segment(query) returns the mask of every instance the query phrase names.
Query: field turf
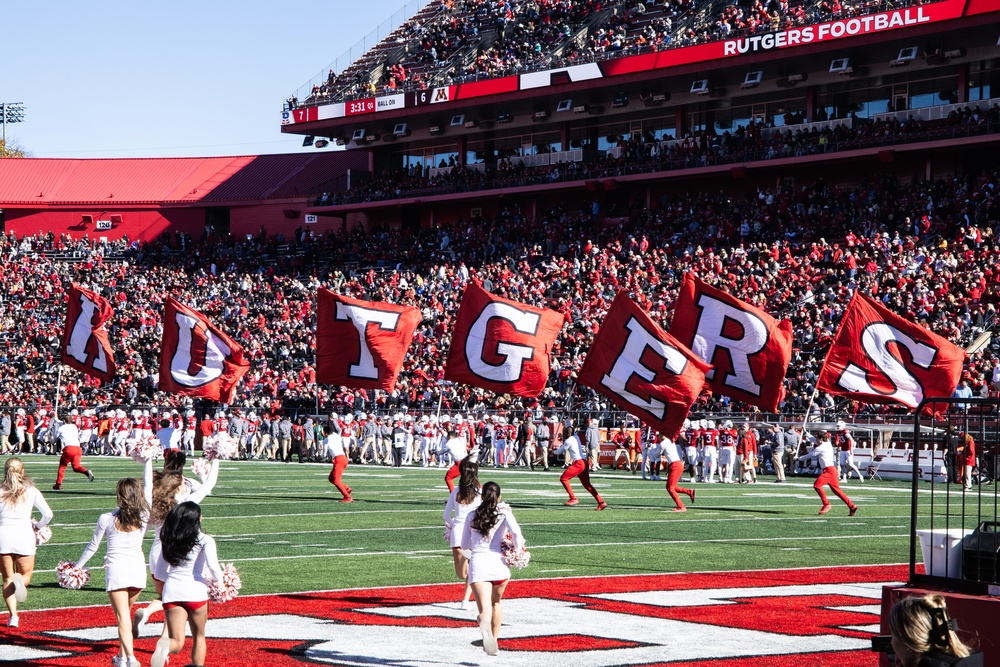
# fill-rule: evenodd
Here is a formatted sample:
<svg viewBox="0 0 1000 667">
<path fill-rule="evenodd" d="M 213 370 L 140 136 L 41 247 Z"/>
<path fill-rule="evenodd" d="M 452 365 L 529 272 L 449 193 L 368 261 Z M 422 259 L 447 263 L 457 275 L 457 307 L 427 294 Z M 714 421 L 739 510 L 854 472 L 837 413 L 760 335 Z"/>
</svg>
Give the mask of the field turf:
<svg viewBox="0 0 1000 667">
<path fill-rule="evenodd" d="M 625 472 L 598 471 L 591 478 L 611 507 L 596 513 L 594 500 L 574 482 L 581 505 L 567 509 L 558 470 L 532 471 L 482 469 L 480 481 L 497 480 L 521 525 L 533 558 L 529 567 L 513 573 L 514 578 L 557 578 L 566 576 L 744 570 L 848 564 L 904 563 L 908 561 L 910 497 L 909 483 L 852 480 L 844 488 L 861 510 L 851 519 L 844 504 L 830 494 L 832 512 L 818 517 L 819 502 L 809 477 L 789 477 L 788 484 L 773 484 L 773 477 L 762 476 L 756 485 L 695 484 L 696 500 L 687 513 L 672 513 L 664 482 L 645 481 Z M 242 594 L 297 592 L 376 586 L 455 582 L 451 553 L 443 537 L 442 513 L 447 494 L 443 469 L 350 465 L 343 479 L 354 489 L 355 504 L 338 503 L 339 494 L 327 480 L 330 465 L 224 461 L 216 490 L 203 504 L 203 530 L 217 539 L 220 561 L 236 563 L 244 583 Z M 97 475 L 94 484 L 69 471 L 61 491 L 51 491 L 58 461 L 53 457 L 25 455 L 26 470 L 42 490 L 55 513 L 52 542 L 39 548 L 27 609 L 106 604 L 102 566 L 103 547 L 91 561 L 93 579 L 81 592 L 58 589 L 53 568 L 61 561 L 78 559 L 101 513 L 115 509 L 114 488 L 120 476 L 141 476 L 141 465 L 125 459 L 86 457 L 84 462 Z M 151 581 L 139 601 L 153 597 Z"/>
</svg>

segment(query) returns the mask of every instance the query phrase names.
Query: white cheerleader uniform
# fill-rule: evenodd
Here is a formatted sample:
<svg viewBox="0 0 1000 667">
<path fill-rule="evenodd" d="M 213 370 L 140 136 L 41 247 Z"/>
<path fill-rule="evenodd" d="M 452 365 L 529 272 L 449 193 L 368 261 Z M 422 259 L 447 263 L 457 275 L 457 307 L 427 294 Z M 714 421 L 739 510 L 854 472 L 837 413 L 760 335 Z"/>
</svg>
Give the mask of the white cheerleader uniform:
<svg viewBox="0 0 1000 667">
<path fill-rule="evenodd" d="M 510 578 L 510 569 L 502 560 L 501 543 L 507 531 L 513 535 L 516 549 L 521 549 L 524 545 L 524 540 L 518 524 L 509 508 L 499 510 L 499 519 L 487 536 L 472 528 L 471 514 L 463 530 L 461 547 L 471 551 L 468 582 L 472 583 L 489 581 L 497 585 Z"/>
<path fill-rule="evenodd" d="M 471 513 L 478 508 L 481 502 L 481 496 L 478 490 L 474 499 L 468 504 L 459 503 L 456 499 L 460 488 L 456 487 L 449 495 L 443 517 L 446 527 L 450 528 L 451 532 L 450 546 L 454 548 L 462 546 L 461 542 L 467 520 Z"/>
<path fill-rule="evenodd" d="M 40 527 L 44 527 L 52 519 L 53 514 L 41 493 L 34 485 L 28 486 L 21 501 L 13 506 L 0 501 L 0 554 L 7 555 L 32 556 L 36 554 L 36 545 L 35 536 L 31 521 L 32 508 L 38 508 L 42 518 L 36 523 Z"/>
<path fill-rule="evenodd" d="M 212 580 L 221 580 L 223 575 L 217 556 L 216 544 L 213 538 L 202 533 L 189 555 L 187 560 L 176 566 L 164 562 L 165 579 L 161 597 L 165 606 L 171 603 L 203 602 L 209 599 L 208 586 L 204 570 L 208 569 Z"/>
<path fill-rule="evenodd" d="M 100 517 L 93 535 L 76 565 L 82 568 L 97 551 L 102 540 L 107 536 L 107 548 L 105 560 L 106 592 L 125 589 L 142 590 L 146 584 L 146 564 L 142 548 L 143 538 L 147 528 L 148 520 L 138 529 L 126 532 L 118 531 L 117 524 L 118 512 L 108 512 Z M 152 502 L 152 460 L 146 460 L 144 472 L 144 495 L 148 504 Z"/>
<path fill-rule="evenodd" d="M 188 487 L 189 480 L 185 479 L 175 498 L 177 504 L 188 501 L 200 504 L 211 492 L 217 481 L 218 476 L 219 458 L 212 461 L 208 476 L 204 484 L 194 489 Z M 168 565 L 162 558 L 162 546 L 160 538 L 161 525 L 154 525 L 154 539 L 150 550 L 148 563 L 150 572 L 154 579 L 165 583 Z"/>
</svg>

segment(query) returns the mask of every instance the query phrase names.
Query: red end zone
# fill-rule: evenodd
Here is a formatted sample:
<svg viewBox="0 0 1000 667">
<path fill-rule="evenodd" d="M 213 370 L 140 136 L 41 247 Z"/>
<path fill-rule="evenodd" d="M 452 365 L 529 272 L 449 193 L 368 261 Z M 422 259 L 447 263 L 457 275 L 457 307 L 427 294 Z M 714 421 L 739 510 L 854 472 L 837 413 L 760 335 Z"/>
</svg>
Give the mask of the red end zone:
<svg viewBox="0 0 1000 667">
<path fill-rule="evenodd" d="M 906 580 L 907 567 L 898 565 L 785 570 L 512 581 L 503 605 L 505 623 L 499 640 L 503 665 L 597 667 L 608 665 L 670 665 L 674 667 L 744 667 L 875 666 L 876 656 L 868 650 L 870 634 L 877 634 L 882 585 Z M 474 611 L 459 610 L 455 602 L 462 591 L 458 585 L 423 586 L 248 597 L 212 607 L 208 627 L 208 664 L 215 666 L 387 665 L 404 666 L 496 664 L 482 652 Z M 20 629 L 0 629 L 0 665 L 88 666 L 109 664 L 118 649 L 111 606 L 20 613 Z M 158 615 L 136 642 L 136 656 L 147 665 L 160 628 Z M 190 658 L 190 640 L 182 653 L 172 658 L 172 664 L 185 665 Z"/>
</svg>

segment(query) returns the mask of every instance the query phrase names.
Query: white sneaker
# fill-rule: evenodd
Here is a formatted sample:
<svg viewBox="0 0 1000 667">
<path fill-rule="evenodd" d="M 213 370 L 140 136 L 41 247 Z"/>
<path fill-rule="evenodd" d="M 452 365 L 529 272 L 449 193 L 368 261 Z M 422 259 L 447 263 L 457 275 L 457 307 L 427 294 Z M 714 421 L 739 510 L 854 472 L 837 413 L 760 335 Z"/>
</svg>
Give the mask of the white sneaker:
<svg viewBox="0 0 1000 667">
<path fill-rule="evenodd" d="M 152 655 L 150 663 L 151 667 L 164 667 L 169 661 L 169 636 L 161 636 L 161 638 L 157 641 L 155 649 Z"/>
<path fill-rule="evenodd" d="M 122 667 L 141 667 L 140 661 L 133 656 L 128 658 L 122 662 Z"/>
<path fill-rule="evenodd" d="M 128 663 L 124 661 L 127 660 L 120 656 L 114 656 L 111 660 L 112 667 L 128 667 Z"/>
<path fill-rule="evenodd" d="M 479 625 L 483 639 L 483 648 L 487 655 L 494 656 L 498 653 L 498 644 L 496 639 L 492 633 L 490 622 L 484 619 L 479 621 Z M 158 667 L 154 665 L 153 667 Z"/>
<path fill-rule="evenodd" d="M 14 596 L 17 602 L 21 603 L 25 602 L 27 595 L 27 591 L 23 581 L 23 576 L 19 573 L 13 573 L 11 580 L 14 586 Z"/>
<path fill-rule="evenodd" d="M 10 616 L 7 625 L 8 627 L 17 628 L 19 625 L 19 616 Z"/>
<path fill-rule="evenodd" d="M 132 630 L 133 638 L 136 639 L 140 637 L 141 629 L 145 624 L 147 620 L 147 608 L 140 608 L 135 611 L 132 621 Z"/>
<path fill-rule="evenodd" d="M 459 609 L 464 610 L 468 610 L 472 608 L 469 601 L 465 600 L 460 603 L 459 608 Z"/>
</svg>

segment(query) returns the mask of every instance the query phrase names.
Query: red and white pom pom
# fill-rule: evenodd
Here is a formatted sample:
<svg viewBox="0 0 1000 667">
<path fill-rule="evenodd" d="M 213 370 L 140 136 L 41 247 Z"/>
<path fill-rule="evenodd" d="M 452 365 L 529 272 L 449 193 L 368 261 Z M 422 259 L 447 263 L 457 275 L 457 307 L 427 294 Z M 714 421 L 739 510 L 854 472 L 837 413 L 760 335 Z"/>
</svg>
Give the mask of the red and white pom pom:
<svg viewBox="0 0 1000 667">
<path fill-rule="evenodd" d="M 531 556 L 530 552 L 524 547 L 518 549 L 512 534 L 508 532 L 504 537 L 501 543 L 501 547 L 502 561 L 509 567 L 517 569 L 522 569 L 529 564 Z"/>
<path fill-rule="evenodd" d="M 239 452 L 239 444 L 234 438 L 225 433 L 220 433 L 210 437 L 203 448 L 204 456 L 210 461 L 216 459 L 231 459 L 236 457 Z"/>
<path fill-rule="evenodd" d="M 192 463 L 191 468 L 193 473 L 203 480 L 206 479 L 210 469 L 210 464 L 207 458 L 197 458 Z"/>
<path fill-rule="evenodd" d="M 132 459 L 137 462 L 142 463 L 148 460 L 154 460 L 162 456 L 163 450 L 160 440 L 154 436 L 140 439 L 131 439 L 126 442 L 126 446 Z"/>
<path fill-rule="evenodd" d="M 88 583 L 90 576 L 90 569 L 77 567 L 74 563 L 67 561 L 61 561 L 56 569 L 58 584 L 63 588 L 75 590 L 79 590 Z"/>
<path fill-rule="evenodd" d="M 52 538 L 52 530 L 48 525 L 39 527 L 36 521 L 32 521 L 32 525 L 35 537 L 36 547 L 47 543 Z"/>
<path fill-rule="evenodd" d="M 225 603 L 237 597 L 238 593 L 242 586 L 241 578 L 234 564 L 231 563 L 223 565 L 223 576 L 221 580 L 214 580 L 209 583 L 209 594 L 211 601 L 219 603 Z"/>
</svg>

